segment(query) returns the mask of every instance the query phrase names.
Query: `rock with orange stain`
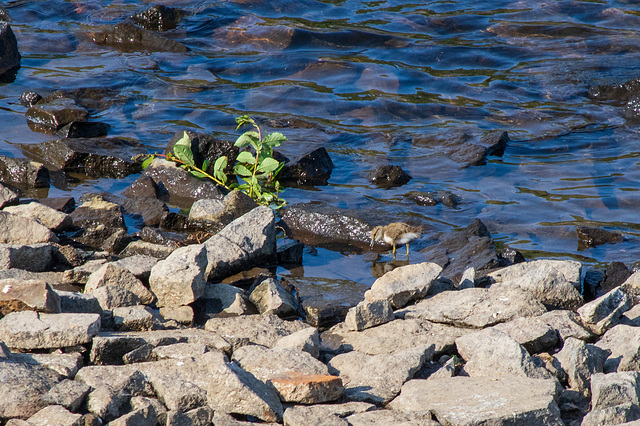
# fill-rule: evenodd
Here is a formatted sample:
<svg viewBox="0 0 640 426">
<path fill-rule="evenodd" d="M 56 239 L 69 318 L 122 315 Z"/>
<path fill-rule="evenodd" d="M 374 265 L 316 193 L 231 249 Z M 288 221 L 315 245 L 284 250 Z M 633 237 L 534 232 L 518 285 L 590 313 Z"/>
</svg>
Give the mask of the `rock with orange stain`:
<svg viewBox="0 0 640 426">
<path fill-rule="evenodd" d="M 332 375 L 324 375 L 308 374 L 297 372 L 291 372 L 268 380 L 276 389 L 281 399 L 287 402 L 293 402 L 303 404 L 315 404 L 333 401 L 341 397 L 344 392 L 344 387 L 340 378 Z"/>
</svg>

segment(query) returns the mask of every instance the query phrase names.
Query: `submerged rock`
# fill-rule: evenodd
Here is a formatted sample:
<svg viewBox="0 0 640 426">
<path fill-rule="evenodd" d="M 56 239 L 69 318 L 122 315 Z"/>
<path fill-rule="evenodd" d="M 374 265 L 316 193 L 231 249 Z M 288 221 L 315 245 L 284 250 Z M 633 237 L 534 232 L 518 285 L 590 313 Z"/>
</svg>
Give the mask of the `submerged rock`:
<svg viewBox="0 0 640 426">
<path fill-rule="evenodd" d="M 622 242 L 623 238 L 620 233 L 608 231 L 602 229 L 590 227 L 578 227 L 576 230 L 578 238 L 578 249 L 579 251 L 605 244 L 612 244 Z"/>
<path fill-rule="evenodd" d="M 96 32 L 90 34 L 93 41 L 97 44 L 110 46 L 124 52 L 146 51 L 153 52 L 173 52 L 182 53 L 188 51 L 187 47 L 180 43 L 136 26 L 130 23 L 121 23 L 104 31 Z"/>
<path fill-rule="evenodd" d="M 162 5 L 154 5 L 143 12 L 132 15 L 132 18 L 134 22 L 148 30 L 155 31 L 167 31 L 175 28 L 181 19 L 183 12 L 178 9 Z"/>
<path fill-rule="evenodd" d="M 379 186 L 384 187 L 400 186 L 409 182 L 413 178 L 405 172 L 400 166 L 392 165 L 384 165 L 378 167 L 367 175 L 368 180 Z"/>
<path fill-rule="evenodd" d="M 41 101 L 28 109 L 26 115 L 30 128 L 35 131 L 52 134 L 72 122 L 84 122 L 88 117 L 89 113 L 85 108 L 77 104 L 74 100 L 67 98 L 55 98 L 48 102 Z"/>
</svg>

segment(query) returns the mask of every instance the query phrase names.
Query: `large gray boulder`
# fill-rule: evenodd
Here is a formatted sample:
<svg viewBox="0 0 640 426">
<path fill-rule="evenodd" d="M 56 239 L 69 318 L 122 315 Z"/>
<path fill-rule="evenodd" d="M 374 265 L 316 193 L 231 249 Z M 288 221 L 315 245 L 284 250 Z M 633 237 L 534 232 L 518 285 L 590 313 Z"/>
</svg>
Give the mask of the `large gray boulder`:
<svg viewBox="0 0 640 426">
<path fill-rule="evenodd" d="M 259 206 L 229 224 L 217 234 L 207 240 L 204 244 L 207 250 L 206 280 L 213 281 L 225 277 L 257 265 L 264 266 L 274 262 L 276 257 L 275 217 L 273 210 L 265 206 Z"/>
<path fill-rule="evenodd" d="M 389 300 L 394 308 L 398 309 L 403 307 L 412 300 L 425 297 L 427 293 L 439 275 L 443 268 L 434 263 L 425 262 L 423 263 L 403 266 L 388 272 L 376 280 L 369 290 L 365 294 L 365 299 L 370 302 L 384 299 Z"/>
<path fill-rule="evenodd" d="M 90 275 L 85 286 L 85 292 L 91 292 L 102 286 L 114 286 L 123 288 L 133 293 L 140 299 L 140 303 L 147 305 L 154 301 L 154 296 L 152 292 L 144 286 L 142 282 L 130 271 L 113 263 L 106 263 L 95 272 Z"/>
<path fill-rule="evenodd" d="M 15 206 L 10 206 L 3 209 L 4 211 L 24 217 L 35 219 L 37 220 L 48 228 L 55 232 L 61 232 L 69 228 L 73 224 L 71 217 L 67 214 L 54 209 L 38 202 L 33 202 L 26 204 L 22 204 Z"/>
<path fill-rule="evenodd" d="M 578 391 L 588 397 L 590 394 L 591 375 L 603 372 L 605 360 L 609 354 L 608 351 L 574 338 L 567 338 L 561 351 L 555 355 L 561 366 L 568 376 L 568 383 L 571 389 Z"/>
<path fill-rule="evenodd" d="M 594 344 L 598 347 L 611 353 L 605 362 L 604 369 L 605 373 L 629 371 L 640 371 L 640 328 L 620 324 L 607 331 L 599 341 Z"/>
<path fill-rule="evenodd" d="M 558 332 L 548 324 L 538 318 L 518 318 L 505 323 L 501 323 L 491 327 L 506 334 L 524 347 L 527 351 L 531 355 L 547 351 L 551 351 L 559 342 Z"/>
<path fill-rule="evenodd" d="M 5 212 L 0 210 L 0 244 L 31 244 L 53 242 L 58 242 L 58 239 L 51 230 L 34 219 L 24 217 Z"/>
<path fill-rule="evenodd" d="M 0 396 L 0 423 L 12 418 L 27 418 L 35 413 L 41 408 L 39 404 L 39 399 L 44 395 L 53 387 L 62 380 L 62 376 L 50 369 L 39 365 L 33 365 L 17 362 L 0 361 Z"/>
<path fill-rule="evenodd" d="M 599 409 L 612 407 L 626 403 L 632 403 L 640 406 L 640 373 L 636 371 L 626 371 L 628 372 L 613 373 L 607 374 L 597 373 L 592 375 L 591 380 L 592 409 Z"/>
<path fill-rule="evenodd" d="M 607 330 L 618 324 L 623 313 L 631 307 L 632 301 L 626 291 L 623 287 L 617 287 L 602 296 L 580 307 L 577 311 L 583 322 L 596 334 L 601 335 Z"/>
<path fill-rule="evenodd" d="M 41 272 L 49 270 L 54 264 L 56 251 L 53 245 L 49 243 L 36 243 L 34 244 L 0 244 L 0 270 L 17 269 L 35 272 Z"/>
<path fill-rule="evenodd" d="M 391 409 L 407 413 L 425 413 L 432 410 L 441 423 L 456 425 L 496 424 L 494 425 L 521 424 L 559 426 L 564 424 L 560 417 L 560 412 L 555 400 L 559 394 L 561 389 L 558 383 L 552 380 L 531 379 L 526 377 L 511 376 L 499 378 L 479 377 L 455 377 L 426 380 L 411 380 L 404 384 L 400 395 L 388 405 Z"/>
</svg>

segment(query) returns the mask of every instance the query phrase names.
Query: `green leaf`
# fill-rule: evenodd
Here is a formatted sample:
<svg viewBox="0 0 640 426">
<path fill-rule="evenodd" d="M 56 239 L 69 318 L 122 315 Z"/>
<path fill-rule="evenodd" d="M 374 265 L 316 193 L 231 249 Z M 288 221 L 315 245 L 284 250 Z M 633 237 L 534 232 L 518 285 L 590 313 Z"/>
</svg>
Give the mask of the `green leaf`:
<svg viewBox="0 0 640 426">
<path fill-rule="evenodd" d="M 153 161 L 156 157 L 154 156 L 149 156 L 148 158 L 144 160 L 142 164 L 142 168 L 143 170 L 147 168 Z"/>
<path fill-rule="evenodd" d="M 234 145 L 239 148 L 242 148 L 249 145 L 253 146 L 255 148 L 259 142 L 259 134 L 255 131 L 249 131 L 242 134 L 236 141 Z"/>
<path fill-rule="evenodd" d="M 234 167 L 234 173 L 239 176 L 243 177 L 247 177 L 252 176 L 252 173 L 248 168 L 241 164 L 236 164 Z"/>
<path fill-rule="evenodd" d="M 190 174 L 195 177 L 200 179 L 209 177 L 210 176 L 197 170 L 189 170 Z"/>
<path fill-rule="evenodd" d="M 279 146 L 283 142 L 287 140 L 287 139 L 283 134 L 278 132 L 268 134 L 263 138 L 262 143 L 270 147 L 275 147 Z"/>
<path fill-rule="evenodd" d="M 195 167 L 194 159 L 193 154 L 189 146 L 181 145 L 176 144 L 173 148 L 174 153 L 176 158 L 181 161 L 190 166 Z"/>
<path fill-rule="evenodd" d="M 255 162 L 255 157 L 248 151 L 244 151 L 239 153 L 236 160 L 241 163 L 245 163 L 254 164 Z"/>
<path fill-rule="evenodd" d="M 183 134 L 183 136 L 177 141 L 175 145 L 182 145 L 186 146 L 191 147 L 191 140 L 186 131 L 184 131 Z"/>
<path fill-rule="evenodd" d="M 253 125 L 257 127 L 255 122 L 252 118 L 247 115 L 238 116 L 235 120 L 238 125 L 236 129 L 236 130 L 245 125 L 249 124 Z"/>
<path fill-rule="evenodd" d="M 227 177 L 224 171 L 227 165 L 227 156 L 223 156 L 218 158 L 214 164 L 214 177 L 219 180 L 224 184 L 226 184 L 227 178 Z"/>
<path fill-rule="evenodd" d="M 273 172 L 275 170 L 280 166 L 280 162 L 272 158 L 265 158 L 258 166 L 257 170 L 260 172 L 265 173 Z"/>
<path fill-rule="evenodd" d="M 206 159 L 203 162 L 201 169 L 205 171 L 207 171 L 211 163 L 210 160 Z"/>
</svg>

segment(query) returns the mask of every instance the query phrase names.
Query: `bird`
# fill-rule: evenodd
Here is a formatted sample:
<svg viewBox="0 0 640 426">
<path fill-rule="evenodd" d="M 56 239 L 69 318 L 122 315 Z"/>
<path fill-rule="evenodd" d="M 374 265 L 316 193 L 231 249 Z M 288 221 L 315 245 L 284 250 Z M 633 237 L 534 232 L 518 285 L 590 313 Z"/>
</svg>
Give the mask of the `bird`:
<svg viewBox="0 0 640 426">
<path fill-rule="evenodd" d="M 402 222 L 389 223 L 387 226 L 377 226 L 372 229 L 371 234 L 371 244 L 372 248 L 376 241 L 382 241 L 393 246 L 393 258 L 395 261 L 396 255 L 396 245 L 406 244 L 407 250 L 407 258 L 409 255 L 409 243 L 414 240 L 420 237 L 422 230 L 422 226 L 412 226 Z"/>
</svg>

